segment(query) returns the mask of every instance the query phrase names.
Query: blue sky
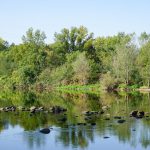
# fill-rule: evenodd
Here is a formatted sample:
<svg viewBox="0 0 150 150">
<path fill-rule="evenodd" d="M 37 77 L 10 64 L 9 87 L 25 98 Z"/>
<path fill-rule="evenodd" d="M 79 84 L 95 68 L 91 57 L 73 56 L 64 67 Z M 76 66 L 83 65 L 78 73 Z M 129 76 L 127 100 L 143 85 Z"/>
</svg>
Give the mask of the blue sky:
<svg viewBox="0 0 150 150">
<path fill-rule="evenodd" d="M 144 31 L 150 32 L 150 21 L 149 17 L 150 13 L 150 0 L 0 0 L 0 37 L 1 37 L 10 42 L 20 43 L 22 35 L 26 32 L 29 27 L 32 27 L 36 29 L 39 29 L 46 32 L 47 38 L 47 42 L 49 43 L 53 41 L 54 32 L 58 32 L 65 27 L 69 28 L 73 26 L 77 26 L 83 25 L 87 27 L 90 32 L 94 32 L 95 37 L 100 36 L 104 36 L 113 35 L 123 31 L 127 33 L 135 32 L 139 34 Z"/>
</svg>

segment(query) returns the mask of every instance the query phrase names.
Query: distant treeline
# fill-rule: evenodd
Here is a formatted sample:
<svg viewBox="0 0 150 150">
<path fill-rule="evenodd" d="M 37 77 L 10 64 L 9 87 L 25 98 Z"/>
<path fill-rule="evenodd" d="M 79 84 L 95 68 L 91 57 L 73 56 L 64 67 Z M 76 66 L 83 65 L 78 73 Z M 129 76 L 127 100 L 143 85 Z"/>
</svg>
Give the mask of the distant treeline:
<svg viewBox="0 0 150 150">
<path fill-rule="evenodd" d="M 80 26 L 79 28 L 73 27 L 70 29 L 63 28 L 60 33 L 55 32 L 54 37 L 54 42 L 50 44 L 45 43 L 46 36 L 44 32 L 30 28 L 22 38 L 22 43 L 17 45 L 13 44 L 9 44 L 6 40 L 0 39 L 0 87 L 5 88 L 30 87 L 44 87 L 48 86 L 52 87 L 68 85 L 76 85 L 99 84 L 102 88 L 107 89 L 112 89 L 120 87 L 123 88 L 128 86 L 139 87 L 144 86 L 149 88 L 150 84 L 150 35 L 145 32 L 141 33 L 141 34 L 138 38 L 135 33 L 129 34 L 122 33 L 118 33 L 117 35 L 105 37 L 101 37 L 94 38 L 93 33 L 89 33 L 87 27 Z"/>
</svg>

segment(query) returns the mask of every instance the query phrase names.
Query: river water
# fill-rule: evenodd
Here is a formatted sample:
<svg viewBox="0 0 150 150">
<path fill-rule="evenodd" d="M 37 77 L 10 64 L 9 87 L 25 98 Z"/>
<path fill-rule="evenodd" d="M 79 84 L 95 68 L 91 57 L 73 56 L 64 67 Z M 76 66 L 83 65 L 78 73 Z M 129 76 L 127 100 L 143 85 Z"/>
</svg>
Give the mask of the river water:
<svg viewBox="0 0 150 150">
<path fill-rule="evenodd" d="M 150 109 L 150 101 L 149 94 L 145 93 L 145 94 L 136 93 L 126 94 L 128 93 L 115 94 L 105 93 L 99 94 L 73 93 L 75 92 L 67 93 L 45 93 L 23 92 L 2 92 L 0 95 L 0 107 L 11 106 L 22 106 L 27 107 L 36 106 L 38 107 L 43 105 L 46 110 L 53 106 L 60 106 L 64 108 L 67 108 L 67 112 L 57 114 L 40 112 L 35 114 L 31 116 L 29 112 L 0 112 L 0 149 L 5 150 L 74 150 L 97 150 L 101 149 L 132 150 L 145 150 L 150 149 L 150 119 L 149 115 Z M 108 108 L 103 114 L 93 115 L 87 119 L 83 112 L 88 111 L 101 111 L 102 106 L 108 106 Z M 144 118 L 138 119 L 128 116 L 132 110 L 137 110 L 147 112 Z M 43 134 L 38 131 L 44 128 L 50 128 L 50 134 Z M 121 118 L 126 121 L 123 123 L 118 123 L 118 119 L 113 118 L 116 116 L 122 117 Z M 60 121 L 65 115 L 66 121 Z"/>
</svg>

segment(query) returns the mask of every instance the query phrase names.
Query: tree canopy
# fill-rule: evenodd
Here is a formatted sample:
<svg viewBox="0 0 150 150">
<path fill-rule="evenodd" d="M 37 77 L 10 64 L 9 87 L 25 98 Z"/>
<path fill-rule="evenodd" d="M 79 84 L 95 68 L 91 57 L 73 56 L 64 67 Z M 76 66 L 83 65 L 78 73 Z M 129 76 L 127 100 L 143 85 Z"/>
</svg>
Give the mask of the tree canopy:
<svg viewBox="0 0 150 150">
<path fill-rule="evenodd" d="M 141 33 L 140 37 L 136 38 L 138 42 L 134 40 L 136 36 L 135 33 L 127 34 L 123 32 L 113 36 L 103 37 L 101 36 L 94 38 L 94 34 L 89 32 L 87 28 L 83 26 L 78 27 L 73 27 L 70 29 L 63 28 L 60 32 L 56 32 L 54 35 L 54 42 L 49 44 L 45 42 L 46 36 L 44 32 L 39 30 L 35 30 L 30 27 L 22 38 L 22 43 L 17 45 L 13 44 L 10 44 L 6 41 L 0 38 L 0 86 L 10 87 L 27 86 L 29 87 L 40 84 L 51 86 L 68 85 L 73 84 L 77 84 L 82 85 L 89 84 L 102 83 L 106 85 L 113 84 L 116 82 L 120 84 L 124 84 L 128 85 L 132 84 L 145 85 L 150 86 L 150 34 L 145 32 Z M 109 83 L 103 83 L 109 80 Z"/>
</svg>

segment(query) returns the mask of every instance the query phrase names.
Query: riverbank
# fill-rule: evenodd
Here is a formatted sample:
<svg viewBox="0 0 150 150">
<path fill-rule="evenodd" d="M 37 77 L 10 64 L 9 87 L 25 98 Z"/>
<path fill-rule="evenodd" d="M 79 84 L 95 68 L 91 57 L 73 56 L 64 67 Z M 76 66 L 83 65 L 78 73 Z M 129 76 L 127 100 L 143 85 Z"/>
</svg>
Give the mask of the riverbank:
<svg viewBox="0 0 150 150">
<path fill-rule="evenodd" d="M 133 91 L 138 92 L 136 91 L 143 92 L 150 92 L 150 88 L 144 87 L 137 87 L 133 85 L 125 87 L 119 87 L 115 89 L 110 90 L 104 89 L 99 85 L 101 84 L 92 84 L 90 85 L 66 85 L 55 87 L 54 89 L 61 91 L 69 91 L 67 90 L 71 91 L 75 91 L 88 92 L 98 92 L 102 91 L 115 92 L 113 91 L 118 92 L 122 92 L 120 91 L 129 92 L 135 92 Z"/>
<path fill-rule="evenodd" d="M 88 92 L 92 93 L 96 93 L 100 92 L 100 85 L 98 84 L 92 84 L 90 85 L 66 85 L 55 87 L 56 90 L 61 91 L 65 91 L 63 92 L 67 91 L 71 91 L 69 92 L 74 91 L 85 93 L 87 92 L 90 93 Z"/>
</svg>

